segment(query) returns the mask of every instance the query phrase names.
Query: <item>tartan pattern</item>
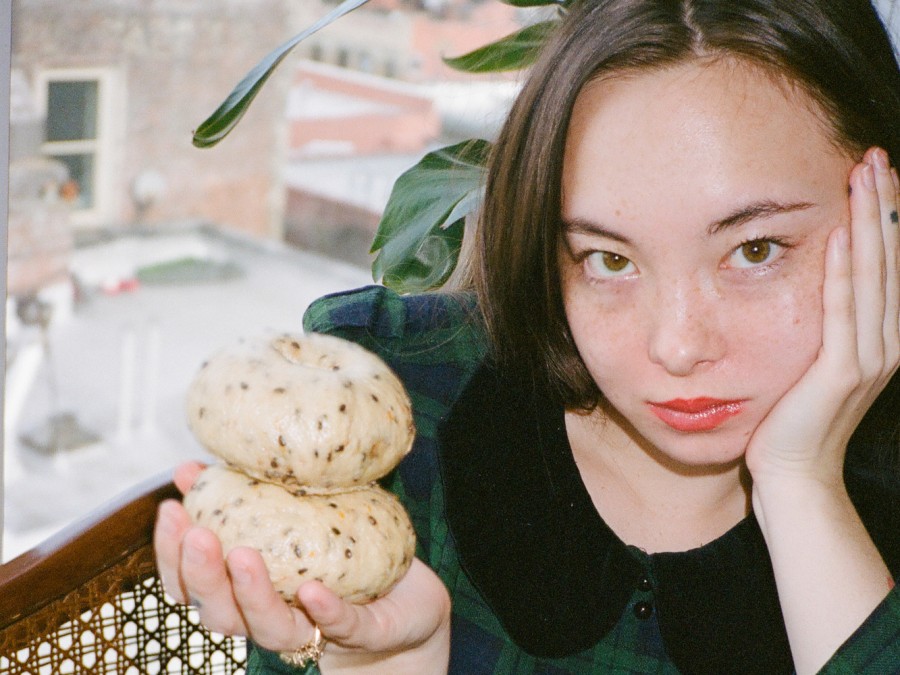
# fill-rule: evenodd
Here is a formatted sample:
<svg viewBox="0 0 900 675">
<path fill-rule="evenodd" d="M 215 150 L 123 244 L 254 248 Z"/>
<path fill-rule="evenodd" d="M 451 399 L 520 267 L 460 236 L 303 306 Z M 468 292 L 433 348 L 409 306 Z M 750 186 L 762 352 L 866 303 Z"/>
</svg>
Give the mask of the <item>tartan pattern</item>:
<svg viewBox="0 0 900 675">
<path fill-rule="evenodd" d="M 462 569 L 444 517 L 443 490 L 438 467 L 436 437 L 438 425 L 485 356 L 485 343 L 471 295 L 435 294 L 402 297 L 382 287 L 374 286 L 325 297 L 312 305 L 303 318 L 306 331 L 332 334 L 358 343 L 381 356 L 403 380 L 413 403 L 417 435 L 415 448 L 396 471 L 381 482 L 400 497 L 409 512 L 418 536 L 418 556 L 435 570 L 447 586 L 453 602 L 452 635 L 450 672 L 459 675 L 572 675 L 591 673 L 621 675 L 678 672 L 666 655 L 655 613 L 649 619 L 639 620 L 631 609 L 640 600 L 652 601 L 652 592 L 635 591 L 617 625 L 592 649 L 560 659 L 536 659 L 514 644 Z M 823 669 L 823 673 L 883 674 L 900 673 L 900 591 L 896 589 Z M 255 647 L 248 662 L 248 673 L 298 673 L 281 663 L 276 655 Z M 317 669 L 307 669 L 308 675 L 315 675 Z"/>
<path fill-rule="evenodd" d="M 838 652 L 829 662 L 823 672 L 833 675 L 854 675 L 860 673 L 872 674 L 881 673 L 900 673 L 900 596 L 895 588 L 885 601 L 880 604 L 862 627 L 849 638 Z"/>
</svg>

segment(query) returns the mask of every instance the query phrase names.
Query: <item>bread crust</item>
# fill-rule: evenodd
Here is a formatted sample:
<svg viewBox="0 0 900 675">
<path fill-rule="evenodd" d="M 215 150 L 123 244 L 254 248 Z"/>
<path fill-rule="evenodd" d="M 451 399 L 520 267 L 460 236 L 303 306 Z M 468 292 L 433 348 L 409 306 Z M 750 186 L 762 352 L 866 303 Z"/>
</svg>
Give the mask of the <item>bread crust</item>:
<svg viewBox="0 0 900 675">
<path fill-rule="evenodd" d="M 414 431 L 410 402 L 402 383 L 381 359 L 356 344 L 327 335 L 286 335 L 248 340 L 214 355 L 203 367 L 189 388 L 187 402 L 189 426 L 202 444 L 224 462 L 204 469 L 184 499 L 184 506 L 195 523 L 216 533 L 226 554 L 239 545 L 259 550 L 276 590 L 288 603 L 296 605 L 299 585 L 317 579 L 349 602 L 365 602 L 384 595 L 407 572 L 415 552 L 415 535 L 407 513 L 397 498 L 373 482 L 391 471 L 412 446 Z"/>
<path fill-rule="evenodd" d="M 258 480 L 220 465 L 213 465 L 204 470 L 184 499 L 184 505 L 194 522 L 215 532 L 221 542 L 225 554 L 237 546 L 247 546 L 256 549 L 262 555 L 274 587 L 288 603 L 297 604 L 297 590 L 302 583 L 315 579 L 324 583 L 329 589 L 350 602 L 365 602 L 382 596 L 405 574 L 415 553 L 415 535 L 407 514 L 395 496 L 373 484 L 336 493 L 298 497 L 278 486 Z"/>
<path fill-rule="evenodd" d="M 366 485 L 389 472 L 410 450 L 415 435 L 409 398 L 397 376 L 375 355 L 354 343 L 330 336 L 313 334 L 304 336 L 283 335 L 270 339 L 249 340 L 214 355 L 203 367 L 187 391 L 188 424 L 197 438 L 210 452 L 255 478 L 315 492 Z"/>
</svg>

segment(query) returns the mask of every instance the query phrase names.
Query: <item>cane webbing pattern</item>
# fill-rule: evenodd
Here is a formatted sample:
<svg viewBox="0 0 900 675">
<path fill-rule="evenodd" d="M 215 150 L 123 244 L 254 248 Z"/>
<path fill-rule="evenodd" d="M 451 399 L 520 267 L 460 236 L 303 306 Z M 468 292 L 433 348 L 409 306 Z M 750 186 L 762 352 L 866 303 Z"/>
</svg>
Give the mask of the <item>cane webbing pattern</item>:
<svg viewBox="0 0 900 675">
<path fill-rule="evenodd" d="M 4 675 L 63 675 L 69 673 L 132 675 L 178 674 L 217 675 L 241 675 L 245 672 L 246 646 L 243 640 L 211 633 L 201 626 L 196 610 L 179 604 L 166 595 L 157 576 L 151 547 L 145 546 L 100 574 L 65 597 L 51 603 L 0 632 L 0 672 Z"/>
</svg>

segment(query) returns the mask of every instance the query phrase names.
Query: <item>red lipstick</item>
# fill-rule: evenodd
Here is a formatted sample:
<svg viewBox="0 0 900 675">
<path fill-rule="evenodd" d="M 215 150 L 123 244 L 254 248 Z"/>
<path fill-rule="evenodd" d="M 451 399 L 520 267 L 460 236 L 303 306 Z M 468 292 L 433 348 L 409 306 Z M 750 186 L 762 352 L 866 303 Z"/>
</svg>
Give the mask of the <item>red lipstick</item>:
<svg viewBox="0 0 900 675">
<path fill-rule="evenodd" d="M 689 399 L 675 399 L 664 402 L 648 402 L 651 411 L 666 424 L 677 431 L 686 432 L 697 432 L 713 430 L 730 418 L 739 414 L 743 408 L 743 400 L 723 400 L 705 397 Z"/>
</svg>

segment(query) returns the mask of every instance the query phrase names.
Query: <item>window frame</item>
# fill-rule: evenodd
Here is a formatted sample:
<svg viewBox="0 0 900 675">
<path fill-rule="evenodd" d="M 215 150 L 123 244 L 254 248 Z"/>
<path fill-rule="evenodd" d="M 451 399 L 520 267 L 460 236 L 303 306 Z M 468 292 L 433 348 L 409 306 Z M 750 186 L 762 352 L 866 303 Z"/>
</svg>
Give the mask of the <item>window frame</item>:
<svg viewBox="0 0 900 675">
<path fill-rule="evenodd" d="M 96 139 L 86 140 L 60 141 L 45 141 L 40 148 L 43 155 L 78 154 L 93 153 L 93 204 L 89 207 L 72 209 L 71 220 L 73 226 L 82 228 L 106 224 L 113 221 L 118 205 L 113 182 L 120 162 L 116 154 L 116 140 L 118 129 L 117 112 L 113 102 L 122 100 L 120 82 L 117 69 L 109 67 L 93 67 L 89 68 L 50 68 L 39 70 L 35 76 L 35 92 L 37 109 L 42 118 L 47 119 L 50 83 L 62 82 L 97 81 Z"/>
</svg>

